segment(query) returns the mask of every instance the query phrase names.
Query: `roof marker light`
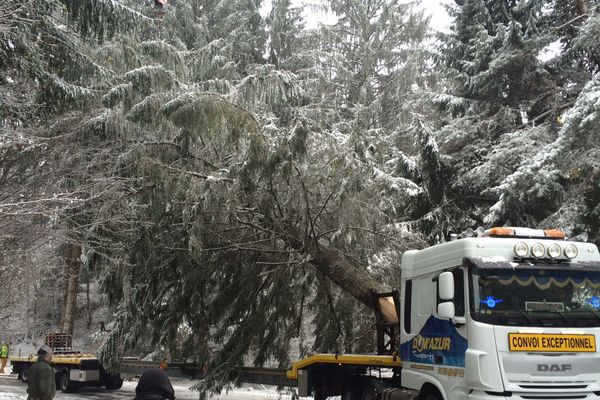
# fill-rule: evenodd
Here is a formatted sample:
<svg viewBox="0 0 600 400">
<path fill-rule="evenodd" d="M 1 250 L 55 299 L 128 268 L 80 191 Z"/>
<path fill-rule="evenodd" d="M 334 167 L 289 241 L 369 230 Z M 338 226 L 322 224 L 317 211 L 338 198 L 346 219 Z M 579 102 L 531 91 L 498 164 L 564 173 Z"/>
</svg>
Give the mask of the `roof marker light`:
<svg viewBox="0 0 600 400">
<path fill-rule="evenodd" d="M 565 234 L 562 230 L 554 229 L 550 229 L 548 230 L 544 230 L 544 233 L 546 237 L 550 237 L 560 239 L 565 239 Z"/>
<path fill-rule="evenodd" d="M 489 237 L 490 236 L 514 236 L 514 231 L 512 228 L 498 227 L 494 227 L 496 228 L 491 228 L 488 232 Z"/>
</svg>

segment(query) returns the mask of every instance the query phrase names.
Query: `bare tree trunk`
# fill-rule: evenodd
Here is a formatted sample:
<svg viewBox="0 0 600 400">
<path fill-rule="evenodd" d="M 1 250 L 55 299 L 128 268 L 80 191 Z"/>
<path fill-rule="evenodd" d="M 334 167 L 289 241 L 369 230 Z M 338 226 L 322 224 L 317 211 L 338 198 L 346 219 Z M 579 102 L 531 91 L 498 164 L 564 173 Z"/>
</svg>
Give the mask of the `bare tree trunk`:
<svg viewBox="0 0 600 400">
<path fill-rule="evenodd" d="M 87 313 L 87 318 L 88 316 L 87 323 L 87 327 L 88 331 L 91 327 L 92 323 L 91 300 L 90 302 L 90 275 L 88 272 L 87 276 L 86 289 Z"/>
<path fill-rule="evenodd" d="M 61 307 L 60 318 L 58 327 L 62 331 L 64 325 L 66 312 L 67 297 L 68 291 L 68 282 L 70 274 L 70 263 L 65 261 L 63 272 L 63 293 Z M 66 256 L 68 250 L 64 250 L 64 255 Z"/>
<path fill-rule="evenodd" d="M 79 244 L 68 243 L 65 247 L 64 253 L 65 267 L 65 283 L 63 300 L 64 298 L 61 317 L 61 332 L 66 333 L 71 333 L 73 332 L 79 277 L 81 262 L 82 246 Z"/>
<path fill-rule="evenodd" d="M 34 301 L 33 308 L 33 324 L 31 334 L 31 340 L 33 341 L 36 339 L 37 333 L 37 291 L 36 284 L 34 284 L 33 289 L 33 297 Z"/>
</svg>

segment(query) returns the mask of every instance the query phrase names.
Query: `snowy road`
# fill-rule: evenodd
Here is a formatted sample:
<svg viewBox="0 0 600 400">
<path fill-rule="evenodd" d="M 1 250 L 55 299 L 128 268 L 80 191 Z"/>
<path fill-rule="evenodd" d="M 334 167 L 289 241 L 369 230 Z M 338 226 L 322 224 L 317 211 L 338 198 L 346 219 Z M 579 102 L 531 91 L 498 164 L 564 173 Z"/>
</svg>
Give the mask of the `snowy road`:
<svg viewBox="0 0 600 400">
<path fill-rule="evenodd" d="M 101 400 L 99 399 L 132 400 L 135 396 L 135 387 L 137 382 L 125 382 L 122 389 L 115 391 L 107 391 L 103 389 L 95 388 L 83 388 L 78 393 L 72 394 L 65 394 L 59 391 L 54 399 L 59 400 L 64 400 L 68 399 L 73 400 Z M 240 388 L 231 391 L 227 394 L 211 397 L 211 399 L 220 400 L 289 400 L 292 396 L 285 394 L 280 394 L 273 388 L 255 386 Z M 26 385 L 17 380 L 15 376 L 0 375 L 0 400 L 27 400 Z M 189 381 L 175 381 L 173 385 L 175 389 L 176 400 L 195 400 L 199 398 L 198 392 L 195 392 L 188 389 L 193 383 Z"/>
</svg>

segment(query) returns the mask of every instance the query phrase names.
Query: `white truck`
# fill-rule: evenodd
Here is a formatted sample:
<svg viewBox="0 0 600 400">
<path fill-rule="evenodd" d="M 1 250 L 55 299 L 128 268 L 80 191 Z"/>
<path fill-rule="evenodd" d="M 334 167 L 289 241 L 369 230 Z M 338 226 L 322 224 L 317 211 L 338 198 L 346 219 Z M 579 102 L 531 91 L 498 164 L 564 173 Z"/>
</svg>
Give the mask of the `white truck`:
<svg viewBox="0 0 600 400">
<path fill-rule="evenodd" d="M 387 330 L 392 347 L 387 354 L 317 354 L 294 363 L 286 378 L 296 383 L 300 397 L 313 394 L 316 400 L 341 395 L 343 400 L 380 400 L 417 398 L 421 400 L 568 400 L 600 398 L 600 356 L 595 345 L 600 334 L 600 255 L 595 244 L 566 240 L 562 231 L 504 227 L 478 231 L 475 235 L 422 249 L 404 252 L 401 264 L 401 296 L 379 296 L 379 321 Z M 386 318 L 390 309 L 397 309 L 399 316 Z"/>
</svg>

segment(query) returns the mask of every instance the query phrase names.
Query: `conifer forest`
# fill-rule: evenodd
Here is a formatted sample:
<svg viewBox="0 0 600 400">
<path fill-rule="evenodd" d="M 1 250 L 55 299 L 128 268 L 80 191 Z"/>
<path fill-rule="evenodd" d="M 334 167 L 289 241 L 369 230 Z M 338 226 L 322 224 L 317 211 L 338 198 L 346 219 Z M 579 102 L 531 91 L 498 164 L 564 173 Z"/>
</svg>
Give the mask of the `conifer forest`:
<svg viewBox="0 0 600 400">
<path fill-rule="evenodd" d="M 401 253 L 446 241 L 468 228 L 503 226 L 562 229 L 571 237 L 585 233 L 591 243 L 600 243 L 600 0 L 446 0 L 449 28 L 437 29 L 430 22 L 427 0 L 323 0 L 310 3 L 288 0 L 147 0 L 5 0 L 0 3 L 0 281 L 0 324 L 13 341 L 34 341 L 46 331 L 66 331 L 89 338 L 107 369 L 127 354 L 150 354 L 209 366 L 201 389 L 216 391 L 233 380 L 240 365 L 287 367 L 294 358 L 318 352 L 369 351 L 373 346 L 370 291 L 399 288 Z M 327 14 L 329 23 L 314 23 L 312 17 Z"/>
</svg>

